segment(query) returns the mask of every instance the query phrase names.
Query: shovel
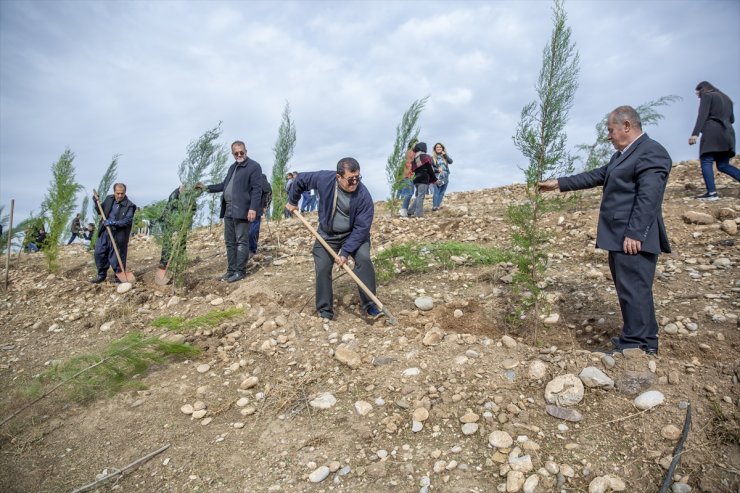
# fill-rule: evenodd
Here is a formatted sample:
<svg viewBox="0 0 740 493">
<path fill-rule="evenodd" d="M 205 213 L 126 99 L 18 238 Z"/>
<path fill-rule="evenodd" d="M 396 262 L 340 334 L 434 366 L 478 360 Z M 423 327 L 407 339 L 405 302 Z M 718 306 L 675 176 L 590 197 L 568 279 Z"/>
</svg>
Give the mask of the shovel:
<svg viewBox="0 0 740 493">
<path fill-rule="evenodd" d="M 116 273 L 116 277 L 122 282 L 128 282 L 133 284 L 135 281 L 134 273 L 125 271 L 125 267 L 121 259 L 120 254 L 110 227 L 106 224 L 106 229 L 112 244 L 119 265 L 122 271 Z M 93 194 L 99 211 L 104 223 L 107 219 L 103 211 L 97 192 L 93 189 Z"/>
<path fill-rule="evenodd" d="M 357 276 L 345 262 L 342 266 L 354 281 L 376 305 L 383 313 L 386 317 L 389 324 L 396 325 L 397 321 L 390 312 L 359 278 Z M 332 256 L 335 260 L 339 259 L 339 255 L 334 251 L 318 233 L 306 220 L 297 209 L 293 211 L 294 215 L 299 218 L 304 225 L 312 234 Z"/>
</svg>

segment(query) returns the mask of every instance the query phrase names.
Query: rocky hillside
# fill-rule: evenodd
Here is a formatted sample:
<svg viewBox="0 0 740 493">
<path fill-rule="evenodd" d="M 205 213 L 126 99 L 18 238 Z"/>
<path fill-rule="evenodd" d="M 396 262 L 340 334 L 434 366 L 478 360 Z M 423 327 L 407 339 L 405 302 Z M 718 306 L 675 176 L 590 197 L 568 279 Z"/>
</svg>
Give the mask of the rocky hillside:
<svg viewBox="0 0 740 493">
<path fill-rule="evenodd" d="M 546 293 L 550 307 L 536 333 L 531 319 L 512 326 L 506 319 L 512 305 L 511 264 L 475 265 L 461 256 L 452 270 L 433 264 L 426 273 L 403 273 L 379 286 L 378 295 L 399 321 L 394 326 L 359 315 L 357 290 L 348 276 L 335 273 L 337 319 L 326 324 L 313 313 L 312 239 L 297 219 L 263 225 L 260 254 L 250 264 L 248 278 L 234 285 L 217 281 L 226 266 L 221 227 L 199 230 L 190 235 L 188 249 L 194 260 L 180 289 L 152 283 L 159 252 L 151 238 L 133 238 L 128 260 L 138 279 L 132 289 L 120 293 L 114 284 L 90 285 L 95 269 L 82 244 L 62 248 L 62 271 L 49 276 L 41 254 L 12 255 L 8 290 L 0 292 L 0 380 L 0 417 L 8 416 L 30 400 L 26 392 L 40 372 L 75 355 L 100 353 L 111 342 L 133 331 L 195 345 L 202 351 L 195 359 L 163 361 L 135 380 L 139 387 L 79 405 L 61 388 L 0 427 L 0 492 L 70 492 L 169 444 L 168 448 L 116 479 L 97 486 L 99 491 L 329 492 L 658 492 L 690 409 L 693 421 L 669 492 L 737 492 L 740 487 L 738 356 L 740 186 L 718 176 L 720 201 L 704 203 L 691 198 L 702 191 L 698 161 L 675 164 L 667 190 L 663 209 L 674 252 L 660 257 L 655 285 L 656 308 L 661 328 L 659 357 L 628 353 L 612 357 L 593 352 L 618 334 L 621 317 L 604 252 L 593 249 L 600 190 L 583 192 L 566 209 L 543 218 L 552 234 Z M 506 206 L 522 197 L 521 185 L 448 195 L 442 209 L 421 220 L 395 218 L 379 203 L 372 236 L 375 253 L 398 243 L 455 241 L 505 248 L 510 244 L 510 228 L 503 219 Z M 216 325 L 168 330 L 152 324 L 163 315 L 190 319 L 228 309 L 235 314 Z"/>
</svg>

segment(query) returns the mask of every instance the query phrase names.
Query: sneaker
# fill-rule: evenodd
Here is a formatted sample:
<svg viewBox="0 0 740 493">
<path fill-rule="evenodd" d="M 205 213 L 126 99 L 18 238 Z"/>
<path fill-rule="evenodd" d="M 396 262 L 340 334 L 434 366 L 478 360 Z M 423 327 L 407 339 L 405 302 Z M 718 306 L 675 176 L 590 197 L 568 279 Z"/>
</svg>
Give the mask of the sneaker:
<svg viewBox="0 0 740 493">
<path fill-rule="evenodd" d="M 708 192 L 704 194 L 699 196 L 697 196 L 694 198 L 698 200 L 715 201 L 719 199 L 717 192 Z"/>
<path fill-rule="evenodd" d="M 402 217 L 408 217 L 408 210 L 403 208 L 399 210 L 399 216 Z"/>
<path fill-rule="evenodd" d="M 89 282 L 93 284 L 99 284 L 105 281 L 106 277 L 105 275 L 98 274 L 96 278 L 90 280 Z"/>
<path fill-rule="evenodd" d="M 245 273 L 237 272 L 227 279 L 226 278 L 226 282 L 231 283 L 237 282 L 245 278 L 246 277 Z"/>
<path fill-rule="evenodd" d="M 376 319 L 382 315 L 383 313 L 375 304 L 371 304 L 366 310 L 366 314 L 371 318 Z"/>
</svg>

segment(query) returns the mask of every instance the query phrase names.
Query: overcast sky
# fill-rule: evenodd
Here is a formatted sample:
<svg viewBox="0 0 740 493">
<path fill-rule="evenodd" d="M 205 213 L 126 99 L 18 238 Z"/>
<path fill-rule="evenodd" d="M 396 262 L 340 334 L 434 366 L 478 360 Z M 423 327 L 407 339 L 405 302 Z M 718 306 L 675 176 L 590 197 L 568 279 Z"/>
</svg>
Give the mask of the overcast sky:
<svg viewBox="0 0 740 493">
<path fill-rule="evenodd" d="M 449 191 L 489 188 L 522 180 L 526 163 L 511 141 L 523 106 L 535 98 L 534 86 L 552 27 L 551 1 L 419 2 L 317 2 L 21 1 L 1 0 L 0 5 L 0 202 L 8 213 L 11 198 L 16 199 L 16 223 L 40 207 L 51 177 L 50 167 L 68 146 L 76 155 L 77 181 L 90 190 L 98 184 L 113 154 L 120 154 L 118 180 L 128 184 L 128 195 L 139 207 L 166 197 L 178 182 L 177 172 L 188 143 L 222 121 L 222 142 L 246 140 L 249 155 L 270 175 L 282 110 L 288 100 L 297 129 L 297 142 L 290 170 L 333 169 L 340 157 L 353 156 L 361 163 L 364 180 L 376 201 L 388 198 L 384 166 L 393 146 L 396 125 L 413 100 L 431 96 L 420 120 L 421 138 L 431 144 L 443 141 L 454 160 Z M 690 1 L 569 1 L 564 3 L 580 59 L 580 84 L 567 128 L 570 146 L 594 142 L 594 126 L 608 111 L 621 104 L 637 105 L 671 93 L 684 99 L 663 110 L 666 120 L 646 131 L 665 146 L 675 161 L 697 158 L 698 149 L 687 145 L 699 105 L 693 89 L 699 81 L 708 80 L 737 102 L 740 98 L 740 1 Z"/>
</svg>

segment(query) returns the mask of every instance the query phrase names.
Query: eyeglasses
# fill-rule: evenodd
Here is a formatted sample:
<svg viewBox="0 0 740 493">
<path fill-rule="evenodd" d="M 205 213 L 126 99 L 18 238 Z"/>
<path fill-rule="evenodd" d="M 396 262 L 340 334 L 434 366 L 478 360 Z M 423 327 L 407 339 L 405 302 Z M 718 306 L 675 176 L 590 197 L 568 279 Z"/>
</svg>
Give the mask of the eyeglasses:
<svg viewBox="0 0 740 493">
<path fill-rule="evenodd" d="M 353 176 L 355 177 L 345 178 L 346 177 L 340 175 L 342 179 L 343 179 L 350 185 L 354 185 L 358 183 L 362 180 L 362 176 L 361 175 Z"/>
<path fill-rule="evenodd" d="M 235 151 L 237 152 L 233 152 L 233 156 L 237 157 L 241 157 L 246 155 L 246 152 L 244 151 Z"/>
</svg>

